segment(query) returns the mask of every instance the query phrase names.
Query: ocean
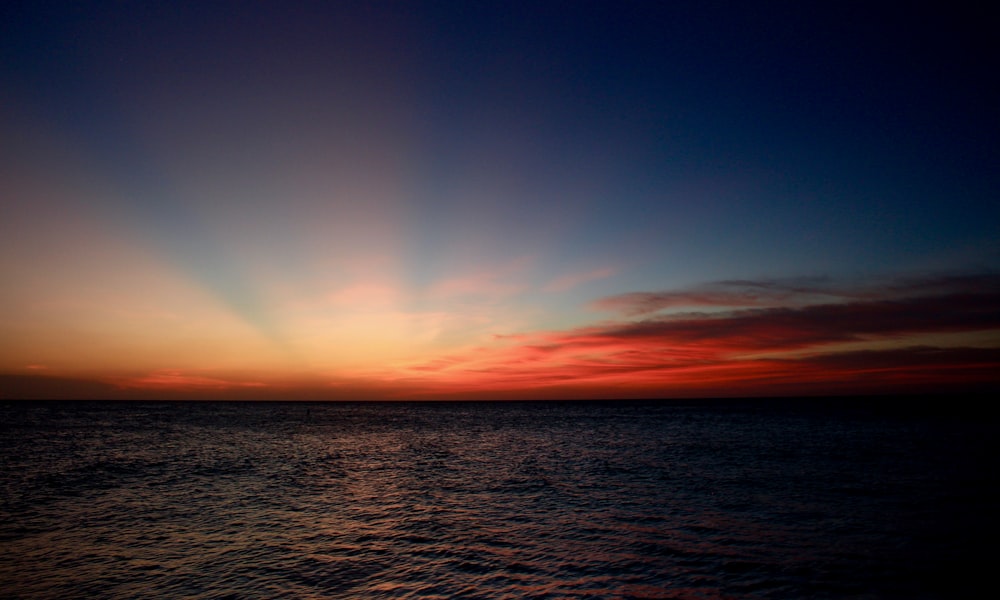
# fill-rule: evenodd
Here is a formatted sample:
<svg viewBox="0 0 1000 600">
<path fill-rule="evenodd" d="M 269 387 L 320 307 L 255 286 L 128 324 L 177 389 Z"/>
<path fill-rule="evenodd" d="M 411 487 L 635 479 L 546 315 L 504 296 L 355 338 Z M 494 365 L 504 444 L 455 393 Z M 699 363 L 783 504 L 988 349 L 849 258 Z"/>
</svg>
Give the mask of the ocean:
<svg viewBox="0 0 1000 600">
<path fill-rule="evenodd" d="M 7 598 L 574 598 L 955 598 L 991 583 L 997 535 L 997 422 L 942 404 L 917 412 L 903 400 L 801 399 L 775 401 L 583 402 L 269 403 L 205 402 L 8 402 L 0 404 L 0 596 Z"/>
</svg>

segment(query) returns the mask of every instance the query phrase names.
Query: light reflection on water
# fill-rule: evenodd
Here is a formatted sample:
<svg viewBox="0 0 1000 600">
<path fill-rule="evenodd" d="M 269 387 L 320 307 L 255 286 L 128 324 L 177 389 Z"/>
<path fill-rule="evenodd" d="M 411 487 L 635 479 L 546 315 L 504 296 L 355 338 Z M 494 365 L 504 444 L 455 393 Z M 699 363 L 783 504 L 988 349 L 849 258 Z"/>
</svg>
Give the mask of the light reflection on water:
<svg viewBox="0 0 1000 600">
<path fill-rule="evenodd" d="M 946 597 L 955 591 L 938 583 L 943 572 L 958 588 L 971 579 L 965 564 L 995 522 L 994 425 L 923 417 L 892 418 L 860 411 L 777 407 L 688 407 L 652 403 L 270 404 L 10 404 L 2 405 L 0 537 L 0 595 L 18 597 L 338 598 L 343 597 L 439 598 L 470 597 L 743 598 Z"/>
</svg>

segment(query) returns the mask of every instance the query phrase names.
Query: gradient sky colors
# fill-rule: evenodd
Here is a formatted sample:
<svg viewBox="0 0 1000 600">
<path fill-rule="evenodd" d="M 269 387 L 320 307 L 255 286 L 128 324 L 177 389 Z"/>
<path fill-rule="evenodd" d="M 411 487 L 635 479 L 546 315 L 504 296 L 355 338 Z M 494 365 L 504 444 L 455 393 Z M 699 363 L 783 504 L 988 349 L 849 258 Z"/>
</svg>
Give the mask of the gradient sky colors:
<svg viewBox="0 0 1000 600">
<path fill-rule="evenodd" d="M 995 389 L 1000 381 L 1000 105 L 995 22 L 984 14 L 854 3 L 804 3 L 399 2 L 6 2 L 0 23 L 0 398 L 67 397 L 319 399 L 637 397 L 850 393 Z"/>
</svg>

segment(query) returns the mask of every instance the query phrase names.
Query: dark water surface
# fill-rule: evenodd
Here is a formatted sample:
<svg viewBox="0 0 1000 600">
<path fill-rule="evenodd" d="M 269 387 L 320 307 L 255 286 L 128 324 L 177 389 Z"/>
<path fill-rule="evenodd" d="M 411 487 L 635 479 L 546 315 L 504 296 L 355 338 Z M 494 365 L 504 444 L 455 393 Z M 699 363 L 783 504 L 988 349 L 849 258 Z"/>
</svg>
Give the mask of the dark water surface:
<svg viewBox="0 0 1000 600">
<path fill-rule="evenodd" d="M 997 490 L 996 421 L 866 409 L 802 402 L 710 404 L 628 403 L 417 403 L 413 404 L 183 403 L 0 403 L 0 596 L 16 598 L 455 598 L 945 598 L 962 596 L 992 576 L 980 568 L 995 557 Z"/>
</svg>

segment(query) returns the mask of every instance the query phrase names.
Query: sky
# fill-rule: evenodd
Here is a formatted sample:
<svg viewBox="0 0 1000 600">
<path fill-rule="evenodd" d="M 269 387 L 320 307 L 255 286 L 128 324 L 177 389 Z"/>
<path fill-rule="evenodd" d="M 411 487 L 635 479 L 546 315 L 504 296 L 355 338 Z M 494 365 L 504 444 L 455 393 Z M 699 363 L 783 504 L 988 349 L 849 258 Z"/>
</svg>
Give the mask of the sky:
<svg viewBox="0 0 1000 600">
<path fill-rule="evenodd" d="M 995 18 L 983 9 L 870 2 L 176 2 L 4 2 L 0 12 L 0 398 L 341 399 L 460 399 L 645 398 L 985 391 L 1000 387 L 1000 67 Z"/>
</svg>

